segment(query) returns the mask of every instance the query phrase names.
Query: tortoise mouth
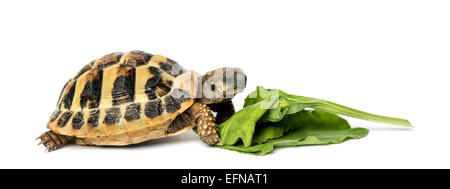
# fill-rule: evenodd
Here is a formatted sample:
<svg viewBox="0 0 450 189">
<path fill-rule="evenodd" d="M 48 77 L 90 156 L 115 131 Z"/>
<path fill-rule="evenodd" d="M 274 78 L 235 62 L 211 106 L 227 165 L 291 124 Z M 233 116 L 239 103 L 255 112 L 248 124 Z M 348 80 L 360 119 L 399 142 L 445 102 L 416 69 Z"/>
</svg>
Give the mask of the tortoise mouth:
<svg viewBox="0 0 450 189">
<path fill-rule="evenodd" d="M 247 82 L 247 78 L 245 74 L 239 69 L 236 70 L 238 71 L 234 71 L 233 74 L 233 80 L 229 83 L 227 83 L 227 94 L 232 94 L 232 98 L 233 97 L 237 94 L 243 92 L 246 86 Z M 228 97 L 227 95 L 226 97 Z"/>
</svg>

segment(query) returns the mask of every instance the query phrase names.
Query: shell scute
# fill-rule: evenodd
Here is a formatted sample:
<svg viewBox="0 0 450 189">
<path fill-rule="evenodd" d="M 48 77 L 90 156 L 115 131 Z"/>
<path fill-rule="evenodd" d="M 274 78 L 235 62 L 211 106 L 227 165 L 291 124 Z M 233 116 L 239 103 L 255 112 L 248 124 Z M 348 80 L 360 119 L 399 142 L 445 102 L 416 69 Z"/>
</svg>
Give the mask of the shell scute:
<svg viewBox="0 0 450 189">
<path fill-rule="evenodd" d="M 187 71 L 174 61 L 165 57 L 140 51 L 131 51 L 127 53 L 113 53 L 102 57 L 86 65 L 70 80 L 65 84 L 58 101 L 57 109 L 50 118 L 47 127 L 58 134 L 83 138 L 94 144 L 105 145 L 123 145 L 166 136 L 165 131 L 175 117 L 183 112 L 193 104 L 199 75 L 191 71 Z"/>
</svg>

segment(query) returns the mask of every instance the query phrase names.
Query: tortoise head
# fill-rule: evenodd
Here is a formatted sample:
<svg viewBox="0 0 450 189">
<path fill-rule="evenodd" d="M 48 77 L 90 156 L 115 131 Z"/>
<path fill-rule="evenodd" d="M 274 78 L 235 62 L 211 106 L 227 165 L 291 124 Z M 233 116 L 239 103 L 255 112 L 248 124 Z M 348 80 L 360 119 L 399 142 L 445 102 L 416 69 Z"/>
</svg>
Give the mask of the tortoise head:
<svg viewBox="0 0 450 189">
<path fill-rule="evenodd" d="M 247 77 L 241 69 L 237 68 L 221 68 L 214 70 L 207 73 L 202 77 L 202 90 L 201 101 L 206 104 L 214 104 L 223 102 L 227 101 L 231 99 L 238 93 L 242 92 L 246 86 Z"/>
</svg>

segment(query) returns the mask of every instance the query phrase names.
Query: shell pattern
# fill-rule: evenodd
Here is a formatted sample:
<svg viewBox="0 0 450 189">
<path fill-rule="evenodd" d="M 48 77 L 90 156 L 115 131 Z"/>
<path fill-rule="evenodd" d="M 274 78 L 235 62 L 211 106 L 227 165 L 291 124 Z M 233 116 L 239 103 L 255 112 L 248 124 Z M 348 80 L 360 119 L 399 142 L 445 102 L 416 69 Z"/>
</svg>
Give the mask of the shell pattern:
<svg viewBox="0 0 450 189">
<path fill-rule="evenodd" d="M 183 112 L 193 104 L 196 91 L 193 76 L 198 77 L 195 73 L 184 69 L 174 61 L 159 55 L 154 55 L 141 51 L 131 51 L 127 53 L 113 53 L 93 61 L 82 68 L 75 77 L 69 80 L 64 87 L 57 104 L 57 109 L 50 118 L 47 127 L 56 133 L 61 135 L 74 136 L 78 138 L 96 138 L 97 142 L 88 142 L 98 144 L 114 144 L 114 140 L 121 144 L 138 143 L 149 139 L 167 136 L 166 129 L 176 116 Z"/>
</svg>

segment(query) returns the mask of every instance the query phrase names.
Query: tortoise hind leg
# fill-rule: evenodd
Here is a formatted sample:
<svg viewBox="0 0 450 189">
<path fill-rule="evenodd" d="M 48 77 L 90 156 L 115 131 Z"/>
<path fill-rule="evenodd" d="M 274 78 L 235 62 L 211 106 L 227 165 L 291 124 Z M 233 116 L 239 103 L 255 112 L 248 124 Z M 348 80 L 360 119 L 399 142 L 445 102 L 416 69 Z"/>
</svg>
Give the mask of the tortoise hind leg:
<svg viewBox="0 0 450 189">
<path fill-rule="evenodd" d="M 219 136 L 217 132 L 217 126 L 214 118 L 210 108 L 205 104 L 200 102 L 195 102 L 187 111 L 190 116 L 191 114 L 191 120 L 193 120 L 194 125 L 198 126 L 197 127 L 198 133 L 200 135 L 200 139 L 205 143 L 209 145 L 213 145 L 219 141 Z"/>
<path fill-rule="evenodd" d="M 68 143 L 71 143 L 73 139 L 73 137 L 66 136 L 57 134 L 52 131 L 47 131 L 37 138 L 36 139 L 36 140 L 39 139 L 41 140 L 39 144 L 37 145 L 43 144 L 46 148 L 48 152 L 55 150 Z"/>
</svg>

